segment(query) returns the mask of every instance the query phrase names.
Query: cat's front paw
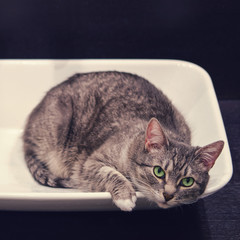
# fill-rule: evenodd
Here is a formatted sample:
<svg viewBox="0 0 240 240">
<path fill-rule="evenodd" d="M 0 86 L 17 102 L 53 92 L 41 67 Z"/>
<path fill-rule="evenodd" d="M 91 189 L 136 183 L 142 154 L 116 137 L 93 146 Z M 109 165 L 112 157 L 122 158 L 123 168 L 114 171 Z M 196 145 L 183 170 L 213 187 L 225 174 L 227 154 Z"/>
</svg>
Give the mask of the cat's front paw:
<svg viewBox="0 0 240 240">
<path fill-rule="evenodd" d="M 129 182 L 125 182 L 127 183 L 117 186 L 115 189 L 112 193 L 112 197 L 113 201 L 117 207 L 118 207 L 123 211 L 132 211 L 132 210 L 135 206 L 136 201 L 137 199 L 135 190 L 133 188 Z"/>
<path fill-rule="evenodd" d="M 119 207 L 122 211 L 132 211 L 132 210 L 135 206 L 135 205 L 137 198 L 135 195 L 130 198 L 126 199 L 118 199 L 113 202 L 117 205 L 115 206 Z"/>
</svg>

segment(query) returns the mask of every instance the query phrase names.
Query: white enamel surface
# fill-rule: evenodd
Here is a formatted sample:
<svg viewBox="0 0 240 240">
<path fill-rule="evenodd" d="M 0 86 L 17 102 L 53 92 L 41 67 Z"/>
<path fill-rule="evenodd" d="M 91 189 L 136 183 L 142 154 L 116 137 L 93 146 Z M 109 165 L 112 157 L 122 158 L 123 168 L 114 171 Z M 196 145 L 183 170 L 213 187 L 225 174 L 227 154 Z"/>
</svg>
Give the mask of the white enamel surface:
<svg viewBox="0 0 240 240">
<path fill-rule="evenodd" d="M 188 62 L 173 60 L 1 60 L 0 65 L 0 187 L 0 209 L 19 210 L 111 210 L 118 209 L 112 204 L 110 193 L 84 193 L 70 189 L 57 189 L 41 186 L 32 179 L 24 163 L 21 145 L 21 135 L 27 116 L 49 89 L 51 87 L 63 81 L 75 73 L 80 72 L 115 70 L 135 73 L 144 77 L 164 91 L 184 115 L 192 130 L 192 144 L 202 146 L 218 140 L 224 140 L 225 146 L 223 151 L 210 173 L 211 178 L 203 197 L 211 194 L 222 188 L 230 179 L 232 175 L 232 163 L 227 139 L 222 119 L 217 101 L 210 77 L 203 69 L 198 66 Z M 136 204 L 138 209 L 146 209 L 155 207 L 143 198 L 141 194 L 137 193 L 138 199 Z"/>
</svg>

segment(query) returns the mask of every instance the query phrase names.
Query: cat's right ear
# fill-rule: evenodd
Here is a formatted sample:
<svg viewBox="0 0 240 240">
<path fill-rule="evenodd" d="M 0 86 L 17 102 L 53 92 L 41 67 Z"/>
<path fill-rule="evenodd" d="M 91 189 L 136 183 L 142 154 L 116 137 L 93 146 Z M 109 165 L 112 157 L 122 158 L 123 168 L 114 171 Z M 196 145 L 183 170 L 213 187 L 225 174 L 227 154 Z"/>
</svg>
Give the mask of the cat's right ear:
<svg viewBox="0 0 240 240">
<path fill-rule="evenodd" d="M 154 149 L 162 149 L 162 148 L 167 146 L 168 144 L 167 138 L 166 137 L 159 122 L 156 118 L 152 118 L 149 122 L 146 130 L 145 143 L 145 150 L 147 150 L 149 152 Z"/>
<path fill-rule="evenodd" d="M 222 151 L 222 150 L 224 146 L 224 142 L 222 141 L 218 141 L 213 143 L 212 143 L 197 150 L 196 154 L 199 156 L 198 162 L 200 163 L 202 167 L 206 168 L 207 172 L 208 171 L 212 168 L 215 163 L 215 162 Z"/>
</svg>

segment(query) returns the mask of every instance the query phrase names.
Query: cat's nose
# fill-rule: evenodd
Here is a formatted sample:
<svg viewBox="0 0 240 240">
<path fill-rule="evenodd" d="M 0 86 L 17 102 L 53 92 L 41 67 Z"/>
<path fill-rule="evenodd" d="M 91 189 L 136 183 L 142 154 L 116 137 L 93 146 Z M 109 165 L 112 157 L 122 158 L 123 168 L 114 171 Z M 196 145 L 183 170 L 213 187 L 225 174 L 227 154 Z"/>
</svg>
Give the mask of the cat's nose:
<svg viewBox="0 0 240 240">
<path fill-rule="evenodd" d="M 164 197 L 166 202 L 172 199 L 174 196 L 170 194 L 164 192 L 163 195 Z"/>
</svg>

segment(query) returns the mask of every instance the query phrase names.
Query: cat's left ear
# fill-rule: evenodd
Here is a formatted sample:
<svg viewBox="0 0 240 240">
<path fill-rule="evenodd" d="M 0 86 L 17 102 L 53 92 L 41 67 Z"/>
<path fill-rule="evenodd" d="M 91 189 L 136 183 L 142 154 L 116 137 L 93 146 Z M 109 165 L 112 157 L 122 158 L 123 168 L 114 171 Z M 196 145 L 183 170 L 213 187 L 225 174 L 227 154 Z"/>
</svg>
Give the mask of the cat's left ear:
<svg viewBox="0 0 240 240">
<path fill-rule="evenodd" d="M 159 122 L 156 118 L 152 118 L 149 122 L 147 127 L 145 141 L 145 149 L 150 152 L 151 150 L 156 149 L 160 149 L 166 146 L 167 146 L 168 142 L 166 137 L 161 126 Z"/>
<path fill-rule="evenodd" d="M 212 168 L 215 163 L 216 160 L 222 151 L 222 150 L 224 146 L 224 142 L 222 141 L 219 141 L 215 142 L 200 148 L 196 153 L 198 156 L 201 165 L 202 163 L 203 165 L 207 170 L 208 171 Z"/>
</svg>

